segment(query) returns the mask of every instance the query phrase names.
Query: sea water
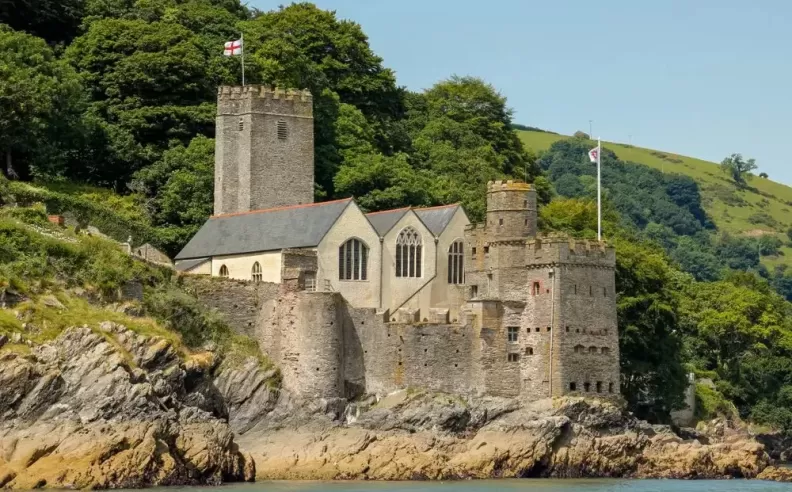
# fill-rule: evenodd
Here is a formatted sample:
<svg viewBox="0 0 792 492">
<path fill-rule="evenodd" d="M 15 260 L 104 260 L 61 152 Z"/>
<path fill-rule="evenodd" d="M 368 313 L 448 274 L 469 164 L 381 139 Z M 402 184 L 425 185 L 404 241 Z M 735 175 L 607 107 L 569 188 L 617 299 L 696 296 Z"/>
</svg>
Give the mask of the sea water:
<svg viewBox="0 0 792 492">
<path fill-rule="evenodd" d="M 317 482 L 295 481 L 261 482 L 246 484 L 234 484 L 222 486 L 217 492 L 424 492 L 598 492 L 761 492 L 792 491 L 792 484 L 787 484 L 754 480 L 695 480 L 691 481 L 671 480 L 579 479 L 522 479 L 517 480 L 448 481 L 428 482 Z M 168 492 L 185 491 L 198 492 L 196 487 L 175 487 L 164 489 L 153 489 Z M 204 492 L 210 489 L 201 488 Z"/>
</svg>

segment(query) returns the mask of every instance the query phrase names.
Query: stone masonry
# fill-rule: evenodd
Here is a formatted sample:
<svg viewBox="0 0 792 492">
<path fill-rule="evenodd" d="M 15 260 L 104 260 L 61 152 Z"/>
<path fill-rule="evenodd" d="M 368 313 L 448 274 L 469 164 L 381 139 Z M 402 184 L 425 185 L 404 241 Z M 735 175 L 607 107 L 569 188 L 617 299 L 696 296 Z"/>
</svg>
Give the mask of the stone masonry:
<svg viewBox="0 0 792 492">
<path fill-rule="evenodd" d="M 236 330 L 254 336 L 265 353 L 282 369 L 285 387 L 303 397 L 350 398 L 369 393 L 386 394 L 402 388 L 417 387 L 462 394 L 511 396 L 532 399 L 576 393 L 606 395 L 619 393 L 619 362 L 615 296 L 615 250 L 603 244 L 558 237 L 536 237 L 536 192 L 527 184 L 506 182 L 489 183 L 487 223 L 469 227 L 465 240 L 467 299 L 456 322 L 428 313 L 395 313 L 352 307 L 339 292 L 310 292 L 297 279 L 316 271 L 315 257 L 311 251 L 289 250 L 290 260 L 284 263 L 282 284 L 250 283 L 213 278 L 192 290 L 208 304 L 225 313 Z"/>
<path fill-rule="evenodd" d="M 216 121 L 215 182 L 214 214 L 219 215 L 265 209 L 298 204 L 314 203 L 314 152 L 312 96 L 307 90 L 301 91 L 273 89 L 264 86 L 250 85 L 242 87 L 220 87 L 218 93 L 218 109 Z"/>
</svg>

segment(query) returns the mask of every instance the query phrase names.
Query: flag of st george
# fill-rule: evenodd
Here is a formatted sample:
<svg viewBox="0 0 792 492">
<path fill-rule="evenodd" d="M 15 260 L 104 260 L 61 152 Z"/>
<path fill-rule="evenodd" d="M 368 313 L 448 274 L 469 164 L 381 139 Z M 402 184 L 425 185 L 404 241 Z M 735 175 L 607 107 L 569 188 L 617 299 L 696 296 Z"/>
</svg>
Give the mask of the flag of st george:
<svg viewBox="0 0 792 492">
<path fill-rule="evenodd" d="M 243 48 L 243 43 L 241 39 L 237 40 L 231 41 L 225 43 L 224 48 L 224 56 L 230 56 L 241 55 Z"/>
<path fill-rule="evenodd" d="M 596 164 L 598 157 L 599 151 L 599 147 L 595 147 L 595 148 L 590 150 L 588 154 L 591 162 Z"/>
</svg>

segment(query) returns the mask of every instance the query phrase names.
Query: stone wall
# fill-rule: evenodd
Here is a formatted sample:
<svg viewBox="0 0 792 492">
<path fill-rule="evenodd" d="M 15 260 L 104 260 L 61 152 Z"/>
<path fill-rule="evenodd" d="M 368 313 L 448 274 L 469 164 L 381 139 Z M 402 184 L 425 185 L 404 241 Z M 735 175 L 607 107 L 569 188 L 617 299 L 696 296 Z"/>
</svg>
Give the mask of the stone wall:
<svg viewBox="0 0 792 492">
<path fill-rule="evenodd" d="M 260 317 L 260 310 L 267 301 L 276 299 L 279 294 L 279 284 L 267 282 L 257 283 L 246 281 L 204 276 L 183 275 L 179 277 L 185 289 L 196 297 L 208 308 L 217 310 L 228 324 L 237 332 L 249 336 L 255 336 Z"/>
</svg>

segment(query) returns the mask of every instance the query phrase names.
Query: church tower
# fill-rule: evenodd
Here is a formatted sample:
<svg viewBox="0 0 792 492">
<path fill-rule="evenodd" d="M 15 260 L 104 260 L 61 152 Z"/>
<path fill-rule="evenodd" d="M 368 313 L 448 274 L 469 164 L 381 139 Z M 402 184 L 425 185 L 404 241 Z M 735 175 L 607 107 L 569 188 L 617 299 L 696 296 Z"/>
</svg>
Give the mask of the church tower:
<svg viewBox="0 0 792 492">
<path fill-rule="evenodd" d="M 314 152 L 312 95 L 307 91 L 282 90 L 256 85 L 243 86 L 223 86 L 218 89 L 215 147 L 214 215 L 218 215 L 302 204 L 313 203 L 314 191 Z"/>
</svg>

